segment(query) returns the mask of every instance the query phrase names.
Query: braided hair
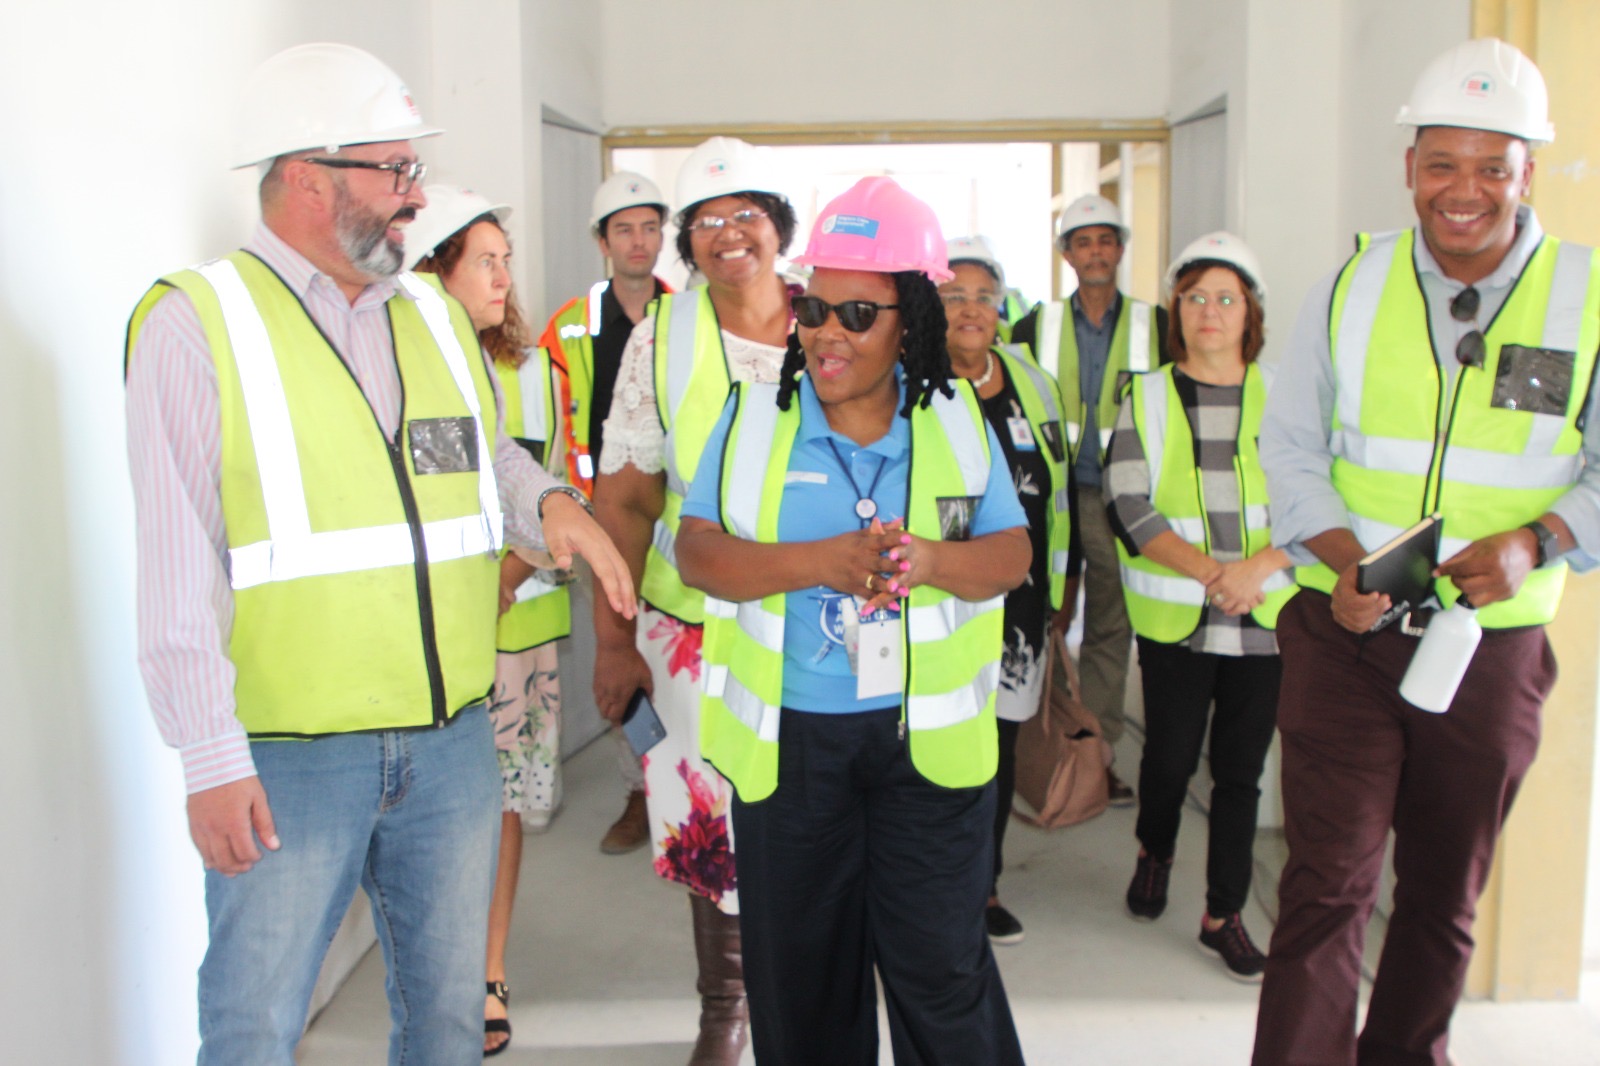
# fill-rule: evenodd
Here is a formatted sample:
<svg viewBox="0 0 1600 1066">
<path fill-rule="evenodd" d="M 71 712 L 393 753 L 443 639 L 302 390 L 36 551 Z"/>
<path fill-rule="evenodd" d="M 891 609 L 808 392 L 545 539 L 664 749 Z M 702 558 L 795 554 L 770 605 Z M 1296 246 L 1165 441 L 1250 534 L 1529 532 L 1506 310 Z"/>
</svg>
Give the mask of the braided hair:
<svg viewBox="0 0 1600 1066">
<path fill-rule="evenodd" d="M 907 387 L 905 404 L 899 413 L 908 418 L 916 406 L 928 407 L 936 390 L 948 397 L 956 395 L 949 383 L 953 373 L 946 343 L 948 326 L 943 304 L 935 284 L 920 271 L 903 271 L 892 274 L 905 333 L 899 360 L 904 369 Z M 807 366 L 796 328 L 790 332 L 780 376 L 777 404 L 780 409 L 787 411 Z"/>
</svg>

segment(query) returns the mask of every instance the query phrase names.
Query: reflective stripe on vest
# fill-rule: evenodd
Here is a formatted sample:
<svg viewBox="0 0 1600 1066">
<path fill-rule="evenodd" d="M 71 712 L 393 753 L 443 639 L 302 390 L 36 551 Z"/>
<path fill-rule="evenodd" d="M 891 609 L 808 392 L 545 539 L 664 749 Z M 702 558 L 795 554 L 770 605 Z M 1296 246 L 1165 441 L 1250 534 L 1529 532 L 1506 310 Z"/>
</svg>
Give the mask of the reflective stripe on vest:
<svg viewBox="0 0 1600 1066">
<path fill-rule="evenodd" d="M 1485 327 L 1485 365 L 1458 369 L 1449 394 L 1433 347 L 1427 307 L 1414 262 L 1414 230 L 1361 238 L 1360 250 L 1339 275 L 1330 309 L 1329 331 L 1336 395 L 1330 438 L 1332 484 L 1344 499 L 1355 535 L 1369 551 L 1435 509 L 1445 516 L 1441 560 L 1482 537 L 1519 526 L 1542 515 L 1575 482 L 1582 468 L 1580 418 L 1588 395 L 1600 329 L 1600 275 L 1593 250 L 1546 237 L 1536 246 L 1498 313 Z M 1518 345 L 1574 354 L 1570 388 L 1564 413 L 1535 413 L 1495 400 L 1505 348 Z M 1565 579 L 1564 563 L 1532 571 L 1516 597 L 1479 610 L 1480 623 L 1489 628 L 1541 624 L 1553 617 Z M 1321 564 L 1297 570 L 1300 583 L 1330 592 L 1336 575 Z M 1435 589 L 1447 606 L 1459 596 L 1453 582 L 1444 580 Z"/>
<path fill-rule="evenodd" d="M 725 405 L 731 380 L 720 329 L 708 294 L 702 286 L 676 294 L 662 294 L 656 307 L 654 369 L 658 416 L 666 433 L 664 456 L 666 482 L 662 513 L 654 528 L 640 594 L 654 607 L 685 622 L 700 623 L 703 615 L 703 594 L 683 585 L 677 569 L 675 543 L 683 502 L 702 450 Z"/>
<path fill-rule="evenodd" d="M 1065 426 L 1070 462 L 1076 462 L 1088 403 L 1081 395 L 1081 375 L 1075 330 L 1069 299 L 1044 304 L 1036 322 L 1035 344 L 1038 365 L 1057 380 L 1067 421 Z M 1152 326 L 1152 306 L 1123 295 L 1096 401 L 1099 445 L 1102 453 L 1108 447 L 1118 408 L 1117 381 L 1123 372 L 1146 373 L 1157 363 L 1155 348 L 1159 341 Z"/>
<path fill-rule="evenodd" d="M 1002 598 L 970 603 L 939 591 L 918 588 L 902 615 L 906 668 L 905 712 L 913 765 L 929 780 L 947 787 L 977 787 L 993 777 L 997 755 L 992 696 L 999 680 Z M 738 604 L 707 596 L 703 647 L 706 669 L 700 732 L 703 755 L 734 784 L 742 800 L 755 803 L 777 787 L 777 757 L 783 686 L 785 595 L 777 594 Z M 776 408 L 777 385 L 743 385 L 727 438 L 719 496 L 724 529 L 745 539 L 774 544 L 788 467 L 800 423 L 799 403 L 785 413 Z M 930 407 L 912 413 L 911 528 L 939 531 L 936 496 L 982 496 L 987 487 L 990 461 L 986 426 L 974 392 L 962 382 L 955 400 L 936 394 Z M 917 464 L 931 464 L 939 469 L 929 476 Z"/>
<path fill-rule="evenodd" d="M 1068 481 L 1060 406 L 1055 381 L 1034 364 L 1025 345 L 1018 344 L 995 348 L 1004 363 L 1035 437 L 1035 442 L 1050 476 L 1050 503 L 1045 543 L 1049 556 L 1047 567 L 1050 583 L 1050 603 L 1056 611 L 1063 606 L 1071 529 L 1070 491 Z M 1050 449 L 1045 425 L 1054 422 L 1057 439 L 1063 442 L 1062 456 L 1058 458 Z"/>
<path fill-rule="evenodd" d="M 556 378 L 550 355 L 544 348 L 529 348 L 521 365 L 515 368 L 495 363 L 504 396 L 507 435 L 544 444 L 544 468 L 558 478 L 566 472 L 563 416 L 556 406 Z M 570 594 L 567 586 L 555 584 L 547 571 L 536 570 L 516 588 L 512 605 L 497 618 L 496 647 L 500 652 L 513 653 L 533 648 L 571 634 Z"/>
<path fill-rule="evenodd" d="M 230 585 L 237 590 L 265 583 L 415 563 L 412 529 L 404 524 L 313 533 L 286 396 L 266 327 L 235 265 L 223 258 L 195 268 L 217 293 L 241 378 L 259 472 L 269 539 L 229 549 Z M 441 562 L 500 550 L 502 543 L 502 519 L 493 469 L 475 388 L 461 346 L 452 329 L 447 308 L 437 292 L 408 272 L 398 278 L 411 294 L 477 426 L 477 449 L 480 514 L 432 521 L 422 526 L 428 560 Z"/>
<path fill-rule="evenodd" d="M 1187 412 L 1174 382 L 1174 370 L 1171 366 L 1136 377 L 1125 403 L 1130 404 L 1148 470 L 1150 502 L 1177 536 L 1208 556 L 1212 550 L 1202 474 L 1196 467 L 1194 442 Z M 1163 643 L 1177 643 L 1189 637 L 1201 622 L 1206 600 L 1202 583 L 1140 555 L 1132 555 L 1120 537 L 1116 542 L 1130 623 L 1140 636 Z M 1234 467 L 1241 517 L 1241 541 L 1245 558 L 1271 547 L 1271 535 L 1265 481 L 1255 444 L 1272 375 L 1272 368 L 1256 364 L 1248 366 L 1242 392 Z M 1273 629 L 1280 610 L 1297 589 L 1286 570 L 1277 570 L 1262 583 L 1264 602 L 1250 613 L 1264 629 Z"/>
</svg>

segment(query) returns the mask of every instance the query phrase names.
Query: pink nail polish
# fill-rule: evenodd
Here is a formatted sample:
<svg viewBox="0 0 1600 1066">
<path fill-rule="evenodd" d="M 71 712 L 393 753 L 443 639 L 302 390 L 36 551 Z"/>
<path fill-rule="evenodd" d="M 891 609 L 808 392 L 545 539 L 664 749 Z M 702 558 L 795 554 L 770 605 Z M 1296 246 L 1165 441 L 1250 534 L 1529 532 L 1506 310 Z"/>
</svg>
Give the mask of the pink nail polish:
<svg viewBox="0 0 1600 1066">
<path fill-rule="evenodd" d="M 892 611 L 899 612 L 901 609 L 901 603 L 897 600 L 892 602 L 888 605 Z"/>
<path fill-rule="evenodd" d="M 908 534 L 903 534 L 900 541 L 902 545 L 910 545 L 912 540 L 911 536 Z"/>
<path fill-rule="evenodd" d="M 909 571 L 911 567 L 909 562 L 901 562 L 899 568 L 900 571 L 903 572 Z"/>
</svg>

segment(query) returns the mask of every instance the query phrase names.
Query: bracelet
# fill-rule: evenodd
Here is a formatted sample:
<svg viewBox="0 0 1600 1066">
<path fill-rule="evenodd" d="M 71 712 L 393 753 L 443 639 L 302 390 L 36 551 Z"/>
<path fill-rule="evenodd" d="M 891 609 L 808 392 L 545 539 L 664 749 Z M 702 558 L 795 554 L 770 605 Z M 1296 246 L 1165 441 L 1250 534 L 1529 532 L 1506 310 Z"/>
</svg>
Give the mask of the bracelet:
<svg viewBox="0 0 1600 1066">
<path fill-rule="evenodd" d="M 542 513 L 545 499 L 553 493 L 565 494 L 573 498 L 592 517 L 594 513 L 592 505 L 580 490 L 570 485 L 555 485 L 542 490 L 536 499 L 535 511 L 539 521 L 543 521 Z"/>
</svg>

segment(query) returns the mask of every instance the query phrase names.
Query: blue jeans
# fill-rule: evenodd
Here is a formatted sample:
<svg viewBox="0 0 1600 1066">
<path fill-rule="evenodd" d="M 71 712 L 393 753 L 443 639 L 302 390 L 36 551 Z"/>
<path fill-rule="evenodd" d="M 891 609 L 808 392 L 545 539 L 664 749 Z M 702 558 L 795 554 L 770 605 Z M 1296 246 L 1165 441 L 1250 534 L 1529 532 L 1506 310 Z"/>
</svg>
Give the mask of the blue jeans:
<svg viewBox="0 0 1600 1066">
<path fill-rule="evenodd" d="M 205 874 L 211 941 L 199 973 L 200 1066 L 292 1066 L 321 962 L 359 881 L 370 898 L 377 935 L 385 953 L 391 1024 L 390 1065 L 443 1066 L 481 1062 L 486 931 L 500 821 L 500 779 L 487 712 L 480 705 L 462 712 L 444 729 L 337 735 L 309 741 L 255 742 L 250 746 L 283 847 L 235 878 Z"/>
</svg>

